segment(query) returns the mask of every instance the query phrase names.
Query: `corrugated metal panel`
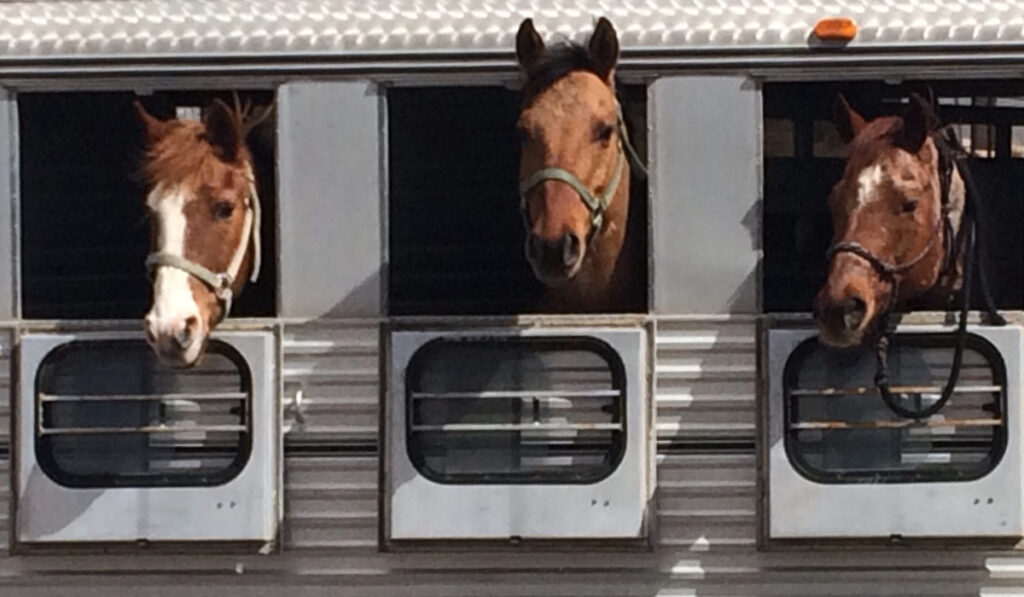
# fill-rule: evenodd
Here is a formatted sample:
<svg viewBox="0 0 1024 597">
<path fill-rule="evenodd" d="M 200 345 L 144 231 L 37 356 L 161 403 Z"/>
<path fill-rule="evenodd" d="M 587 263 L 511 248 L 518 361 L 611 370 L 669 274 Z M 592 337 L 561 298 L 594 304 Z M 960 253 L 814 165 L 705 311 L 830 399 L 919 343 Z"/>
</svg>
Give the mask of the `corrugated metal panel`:
<svg viewBox="0 0 1024 597">
<path fill-rule="evenodd" d="M 657 420 L 657 435 L 660 444 L 675 442 L 698 442 L 704 440 L 754 442 L 756 429 L 756 333 L 754 317 L 723 317 L 711 320 L 659 318 L 656 328 L 656 361 L 655 365 Z"/>
<path fill-rule="evenodd" d="M 818 18 L 840 15 L 858 17 L 860 31 L 852 46 L 908 46 L 912 44 L 955 44 L 1019 41 L 1024 21 L 1024 5 L 996 0 L 915 0 L 888 5 L 859 0 L 821 1 L 725 0 L 703 3 L 683 3 L 667 0 L 608 3 L 596 0 L 571 0 L 552 4 L 535 0 L 512 0 L 505 2 L 421 2 L 410 0 L 366 3 L 355 0 L 323 0 L 316 2 L 217 0 L 110 1 L 0 3 L 0 55 L 15 57 L 117 55 L 288 53 L 327 52 L 354 55 L 392 52 L 423 53 L 500 50 L 511 55 L 515 30 L 523 16 L 535 17 L 542 31 L 572 35 L 592 27 L 594 17 L 604 14 L 616 21 L 627 48 L 717 49 L 732 48 L 808 48 L 808 37 Z"/>
<path fill-rule="evenodd" d="M 284 400 L 286 405 L 295 398 L 297 390 L 302 392 L 300 408 L 303 422 L 295 421 L 286 436 L 286 445 L 314 444 L 335 446 L 356 444 L 376 446 L 378 434 L 378 418 L 380 387 L 379 376 L 379 329 L 373 320 L 363 323 L 317 323 L 285 326 L 283 338 L 283 364 Z M 286 406 L 286 424 L 293 418 Z"/>
<path fill-rule="evenodd" d="M 319 549 L 358 548 L 376 550 L 378 543 L 378 503 L 377 499 L 378 461 L 376 456 L 346 457 L 287 458 L 285 473 L 285 549 Z"/>
</svg>

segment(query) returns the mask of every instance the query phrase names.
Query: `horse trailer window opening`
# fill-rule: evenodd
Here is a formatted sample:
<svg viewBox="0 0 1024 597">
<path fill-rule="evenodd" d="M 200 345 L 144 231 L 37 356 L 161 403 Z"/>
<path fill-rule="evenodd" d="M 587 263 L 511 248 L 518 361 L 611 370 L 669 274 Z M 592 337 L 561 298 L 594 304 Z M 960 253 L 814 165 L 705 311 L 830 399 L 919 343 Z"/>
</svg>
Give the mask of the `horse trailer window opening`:
<svg viewBox="0 0 1024 597">
<path fill-rule="evenodd" d="M 421 474 L 438 483 L 594 483 L 610 475 L 621 460 L 625 447 L 625 374 L 622 359 L 605 343 L 587 337 L 503 338 L 455 338 L 439 339 L 420 348 L 411 359 L 406 375 L 407 440 L 410 459 Z"/>
<path fill-rule="evenodd" d="M 502 87 L 465 87 L 395 87 L 387 90 L 388 146 L 388 233 L 389 257 L 388 310 L 391 315 L 494 315 L 544 312 L 543 287 L 536 279 L 524 254 L 525 234 L 518 195 L 520 142 L 516 128 L 521 99 L 520 94 Z M 646 87 L 621 85 L 619 93 L 634 145 L 642 156 L 646 154 L 642 136 L 646 125 Z M 640 247 L 648 248 L 647 229 L 648 214 L 646 181 L 632 175 L 628 234 L 634 235 Z M 630 297 L 616 312 L 647 312 L 647 250 L 643 250 L 631 267 L 643 272 Z"/>
<path fill-rule="evenodd" d="M 37 404 L 36 456 L 43 471 L 60 486 L 81 488 L 135 486 L 206 486 L 223 484 L 236 476 L 247 463 L 251 450 L 251 374 L 243 357 L 225 343 L 212 340 L 205 357 L 197 367 L 179 371 L 160 365 L 143 341 L 71 342 L 49 352 L 39 367 L 35 383 Z"/>
<path fill-rule="evenodd" d="M 22 93 L 17 95 L 19 138 L 19 195 L 22 316 L 28 319 L 127 319 L 141 316 L 148 308 L 151 290 L 144 261 L 150 249 L 150 227 L 145 206 L 146 192 L 141 163 L 145 135 L 131 104 L 138 98 L 152 114 L 164 119 L 176 116 L 176 108 L 195 115 L 216 96 L 230 104 L 234 101 L 231 93 L 191 92 L 162 92 L 137 98 L 129 92 Z M 248 145 L 251 151 L 263 213 L 261 231 L 264 246 L 270 252 L 276 245 L 276 154 L 273 127 L 265 124 L 249 134 Z M 276 313 L 276 260 L 267 256 L 259 280 L 245 289 L 231 311 L 234 316 L 270 316 Z M 274 94 L 264 91 L 240 92 L 240 96 L 258 105 L 269 105 Z"/>
<path fill-rule="evenodd" d="M 994 298 L 1000 309 L 1024 308 L 1024 213 L 1018 208 L 1024 199 L 1024 159 L 1024 110 L 1020 109 L 1024 83 L 1013 80 L 925 81 L 904 85 L 889 85 L 881 81 L 830 83 L 766 83 L 763 88 L 764 123 L 763 312 L 809 312 L 816 293 L 825 280 L 828 264 L 825 255 L 832 240 L 833 228 L 827 201 L 832 186 L 840 180 L 844 167 L 844 148 L 832 122 L 832 107 L 840 92 L 867 119 L 901 112 L 909 92 L 933 90 L 940 122 L 953 125 L 970 157 L 970 168 L 984 198 L 986 215 L 980 223 L 979 237 L 986 248 L 984 257 Z M 947 304 L 938 296 L 918 306 L 945 309 Z M 980 293 L 974 293 L 975 305 L 980 305 Z"/>
<path fill-rule="evenodd" d="M 890 412 L 874 386 L 875 354 L 871 347 L 840 351 L 826 349 L 815 339 L 806 340 L 791 354 L 783 372 L 786 451 L 794 468 L 809 479 L 821 483 L 886 483 L 971 481 L 987 474 L 998 464 L 1006 449 L 1006 365 L 990 342 L 976 335 L 968 335 L 962 371 L 952 398 L 937 417 L 919 421 L 904 419 Z M 920 408 L 939 398 L 950 370 L 955 338 L 944 334 L 901 334 L 889 352 L 893 392 L 911 408 Z"/>
</svg>

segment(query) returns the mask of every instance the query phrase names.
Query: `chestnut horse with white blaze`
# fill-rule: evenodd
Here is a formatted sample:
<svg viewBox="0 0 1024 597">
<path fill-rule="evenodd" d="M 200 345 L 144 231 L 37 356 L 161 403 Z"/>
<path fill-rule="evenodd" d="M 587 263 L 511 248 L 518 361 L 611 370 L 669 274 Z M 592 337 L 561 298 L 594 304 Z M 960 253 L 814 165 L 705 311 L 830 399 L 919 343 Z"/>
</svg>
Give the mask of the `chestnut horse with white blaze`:
<svg viewBox="0 0 1024 597">
<path fill-rule="evenodd" d="M 631 290 L 636 260 L 624 257 L 629 207 L 631 167 L 641 173 L 644 169 L 630 146 L 615 88 L 615 69 L 620 52 L 616 31 L 607 19 L 600 18 L 586 46 L 563 42 L 548 49 L 529 18 L 522 22 L 516 37 L 516 57 L 526 77 L 523 108 L 517 124 L 522 141 L 520 168 L 521 211 L 526 229 L 526 255 L 536 277 L 549 288 L 549 307 L 556 310 L 609 311 L 624 303 Z"/>
<path fill-rule="evenodd" d="M 942 154 L 951 143 L 940 136 L 932 109 L 919 95 L 912 94 L 905 115 L 880 117 L 869 122 L 852 109 L 841 95 L 835 105 L 835 121 L 840 135 L 848 145 L 848 156 L 843 177 L 834 187 L 829 198 L 834 230 L 828 277 L 816 299 L 814 308 L 822 342 L 835 347 L 852 347 L 881 331 L 877 323 L 897 306 L 934 290 L 948 296 L 960 286 L 964 268 L 960 230 L 965 207 L 965 183 L 952 159 Z"/>
<path fill-rule="evenodd" d="M 259 226 L 260 209 L 251 155 L 245 141 L 248 130 L 269 113 L 269 109 L 249 125 L 244 124 L 248 109 L 214 100 L 202 121 L 174 119 L 165 121 L 155 118 L 136 101 L 136 113 L 145 129 L 148 147 L 143 167 L 149 189 L 146 202 L 151 221 L 151 252 L 146 264 L 153 273 L 153 304 L 143 320 L 147 339 L 158 357 L 169 365 L 183 367 L 194 365 L 202 355 L 212 330 L 229 313 L 232 301 L 241 291 L 247 279 L 257 279 L 260 259 Z"/>
</svg>

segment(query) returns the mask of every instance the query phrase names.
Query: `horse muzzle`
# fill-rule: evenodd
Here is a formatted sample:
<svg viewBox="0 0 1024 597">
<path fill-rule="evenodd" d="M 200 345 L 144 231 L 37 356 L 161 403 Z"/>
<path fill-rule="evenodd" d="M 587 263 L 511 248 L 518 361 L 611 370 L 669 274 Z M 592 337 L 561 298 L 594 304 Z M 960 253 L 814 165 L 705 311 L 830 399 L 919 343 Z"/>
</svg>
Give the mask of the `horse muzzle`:
<svg viewBox="0 0 1024 597">
<path fill-rule="evenodd" d="M 583 240 L 575 233 L 569 232 L 554 240 L 544 239 L 533 233 L 529 234 L 526 241 L 526 256 L 538 279 L 550 286 L 555 286 L 573 279 L 580 270 L 585 256 L 586 246 Z"/>
<path fill-rule="evenodd" d="M 156 318 L 151 314 L 144 319 L 144 324 L 147 341 L 160 361 L 166 365 L 177 368 L 186 368 L 195 365 L 203 352 L 206 342 L 207 335 L 199 318 L 195 316 L 163 319 Z"/>
</svg>

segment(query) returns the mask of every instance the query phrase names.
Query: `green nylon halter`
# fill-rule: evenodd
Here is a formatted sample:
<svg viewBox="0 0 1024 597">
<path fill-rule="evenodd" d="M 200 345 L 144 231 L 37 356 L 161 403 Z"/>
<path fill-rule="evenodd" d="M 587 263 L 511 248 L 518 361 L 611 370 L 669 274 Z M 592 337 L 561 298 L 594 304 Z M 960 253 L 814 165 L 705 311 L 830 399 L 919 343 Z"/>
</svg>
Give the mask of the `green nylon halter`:
<svg viewBox="0 0 1024 597">
<path fill-rule="evenodd" d="M 630 142 L 621 107 L 618 107 L 617 131 L 619 136 L 616 163 L 612 176 L 602 194 L 598 197 L 576 176 L 564 168 L 549 166 L 536 171 L 526 178 L 521 180 L 519 186 L 521 212 L 528 228 L 527 194 L 540 183 L 549 180 L 556 180 L 567 184 L 574 189 L 590 213 L 591 227 L 591 237 L 602 228 L 604 214 L 616 192 L 624 170 L 627 155 L 631 166 L 641 178 L 646 177 L 647 171 Z"/>
</svg>

